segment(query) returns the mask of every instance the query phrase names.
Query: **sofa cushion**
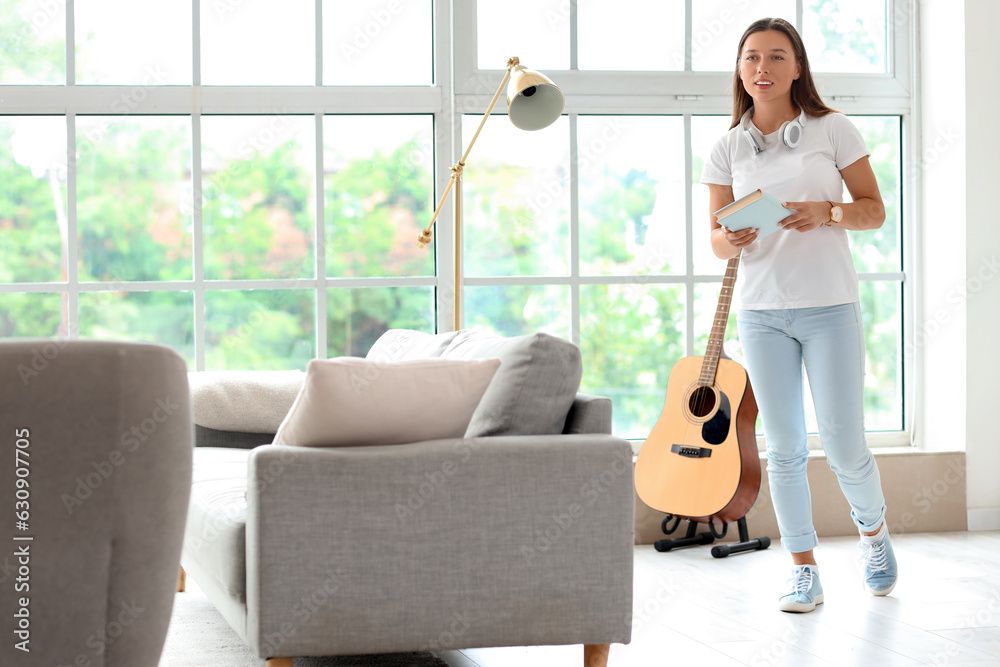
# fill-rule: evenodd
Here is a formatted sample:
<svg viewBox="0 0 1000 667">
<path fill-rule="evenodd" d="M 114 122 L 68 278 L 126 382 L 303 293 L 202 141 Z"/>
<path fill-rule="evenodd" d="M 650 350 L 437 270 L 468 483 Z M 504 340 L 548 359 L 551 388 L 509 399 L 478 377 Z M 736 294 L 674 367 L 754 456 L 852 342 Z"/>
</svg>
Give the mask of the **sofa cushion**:
<svg viewBox="0 0 1000 667">
<path fill-rule="evenodd" d="M 215 584 L 236 600 L 245 601 L 246 579 L 245 541 L 247 514 L 246 488 L 249 451 L 234 449 L 199 448 L 194 451 L 193 480 L 181 564 L 196 563 L 199 572 L 212 578 Z"/>
<path fill-rule="evenodd" d="M 188 373 L 193 419 L 195 424 L 218 430 L 251 433 L 275 433 L 299 393 L 306 375 L 300 370 L 286 371 L 205 371 Z"/>
<path fill-rule="evenodd" d="M 421 359 L 384 363 L 353 357 L 309 361 L 303 387 L 276 434 L 274 445 L 316 446 L 392 445 L 444 438 L 461 437 L 465 432 L 475 409 L 501 363 L 496 359 L 460 360 L 456 359 Z"/>
<path fill-rule="evenodd" d="M 431 334 L 421 331 L 406 329 L 391 329 L 378 338 L 366 355 L 367 359 L 382 363 L 386 363 L 405 360 L 440 357 L 448 346 L 459 333 L 454 331 L 437 334 Z"/>
<path fill-rule="evenodd" d="M 442 359 L 499 358 L 501 365 L 473 415 L 465 436 L 472 437 L 503 435 L 535 435 L 558 434 L 563 432 L 568 412 L 578 391 L 582 375 L 581 351 L 575 344 L 545 333 L 506 338 L 480 331 L 464 330 L 459 332 L 444 351 Z"/>
</svg>

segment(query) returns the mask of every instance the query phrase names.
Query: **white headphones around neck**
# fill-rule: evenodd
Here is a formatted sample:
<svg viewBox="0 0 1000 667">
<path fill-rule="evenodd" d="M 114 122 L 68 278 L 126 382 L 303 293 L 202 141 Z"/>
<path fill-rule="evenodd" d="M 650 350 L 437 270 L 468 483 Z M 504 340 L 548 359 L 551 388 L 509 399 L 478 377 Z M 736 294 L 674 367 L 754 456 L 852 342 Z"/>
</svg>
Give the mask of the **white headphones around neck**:
<svg viewBox="0 0 1000 667">
<path fill-rule="evenodd" d="M 797 119 L 784 122 L 779 129 L 779 135 L 783 144 L 793 150 L 800 142 L 806 117 L 806 113 L 802 111 Z M 755 155 L 764 151 L 764 136 L 749 120 L 753 110 L 752 107 L 746 111 L 741 119 L 740 124 L 745 139 Z"/>
</svg>

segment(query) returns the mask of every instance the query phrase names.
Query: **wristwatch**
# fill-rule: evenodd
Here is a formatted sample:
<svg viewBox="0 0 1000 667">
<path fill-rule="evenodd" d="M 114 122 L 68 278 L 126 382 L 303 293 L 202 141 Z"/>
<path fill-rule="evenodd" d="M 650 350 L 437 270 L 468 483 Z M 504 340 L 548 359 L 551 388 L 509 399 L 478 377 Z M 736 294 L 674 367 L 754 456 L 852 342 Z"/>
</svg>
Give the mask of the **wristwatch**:
<svg viewBox="0 0 1000 667">
<path fill-rule="evenodd" d="M 843 218 L 843 211 L 841 206 L 833 204 L 831 200 L 826 202 L 831 205 L 830 212 L 830 217 L 829 221 L 825 222 L 825 226 L 830 226 L 834 224 L 839 224 Z"/>
</svg>

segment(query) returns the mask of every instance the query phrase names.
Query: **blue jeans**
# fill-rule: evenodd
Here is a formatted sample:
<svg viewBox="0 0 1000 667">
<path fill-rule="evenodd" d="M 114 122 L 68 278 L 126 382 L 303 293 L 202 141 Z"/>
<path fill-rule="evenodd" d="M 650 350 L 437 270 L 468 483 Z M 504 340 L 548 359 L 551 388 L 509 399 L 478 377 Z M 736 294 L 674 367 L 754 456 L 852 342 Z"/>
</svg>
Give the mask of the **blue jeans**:
<svg viewBox="0 0 1000 667">
<path fill-rule="evenodd" d="M 739 337 L 746 356 L 747 369 L 763 422 L 767 443 L 767 475 L 783 546 L 792 553 L 809 551 L 819 543 L 813 524 L 807 473 L 807 442 L 803 400 L 803 363 L 807 374 L 817 416 L 819 432 L 826 456 L 852 509 L 853 522 L 863 531 L 877 530 L 885 518 L 885 507 L 878 468 L 865 439 L 863 386 L 865 350 L 859 303 L 855 302 L 835 306 L 774 310 L 742 310 L 738 312 Z"/>
</svg>

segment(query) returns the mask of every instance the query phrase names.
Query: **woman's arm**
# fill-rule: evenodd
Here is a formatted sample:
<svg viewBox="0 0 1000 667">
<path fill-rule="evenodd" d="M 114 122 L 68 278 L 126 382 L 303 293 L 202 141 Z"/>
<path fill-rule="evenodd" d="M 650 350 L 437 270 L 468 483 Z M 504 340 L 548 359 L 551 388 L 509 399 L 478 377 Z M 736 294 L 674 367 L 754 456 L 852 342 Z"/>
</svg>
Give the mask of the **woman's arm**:
<svg viewBox="0 0 1000 667">
<path fill-rule="evenodd" d="M 876 180 L 867 155 L 841 170 L 842 177 L 853 200 L 851 203 L 833 203 L 839 205 L 843 211 L 843 218 L 841 223 L 832 223 L 847 230 L 868 230 L 880 228 L 885 220 L 885 210 Z M 808 201 L 804 202 L 785 202 L 786 207 L 793 209 L 797 212 L 779 224 L 783 229 L 803 232 L 818 228 L 830 221 L 830 202 L 822 201 Z"/>
<path fill-rule="evenodd" d="M 737 255 L 746 246 L 753 242 L 757 238 L 758 230 L 750 228 L 733 232 L 720 225 L 714 213 L 735 200 L 732 187 L 727 185 L 709 184 L 709 207 L 711 226 L 711 243 L 714 254 L 721 259 L 728 259 Z"/>
</svg>

